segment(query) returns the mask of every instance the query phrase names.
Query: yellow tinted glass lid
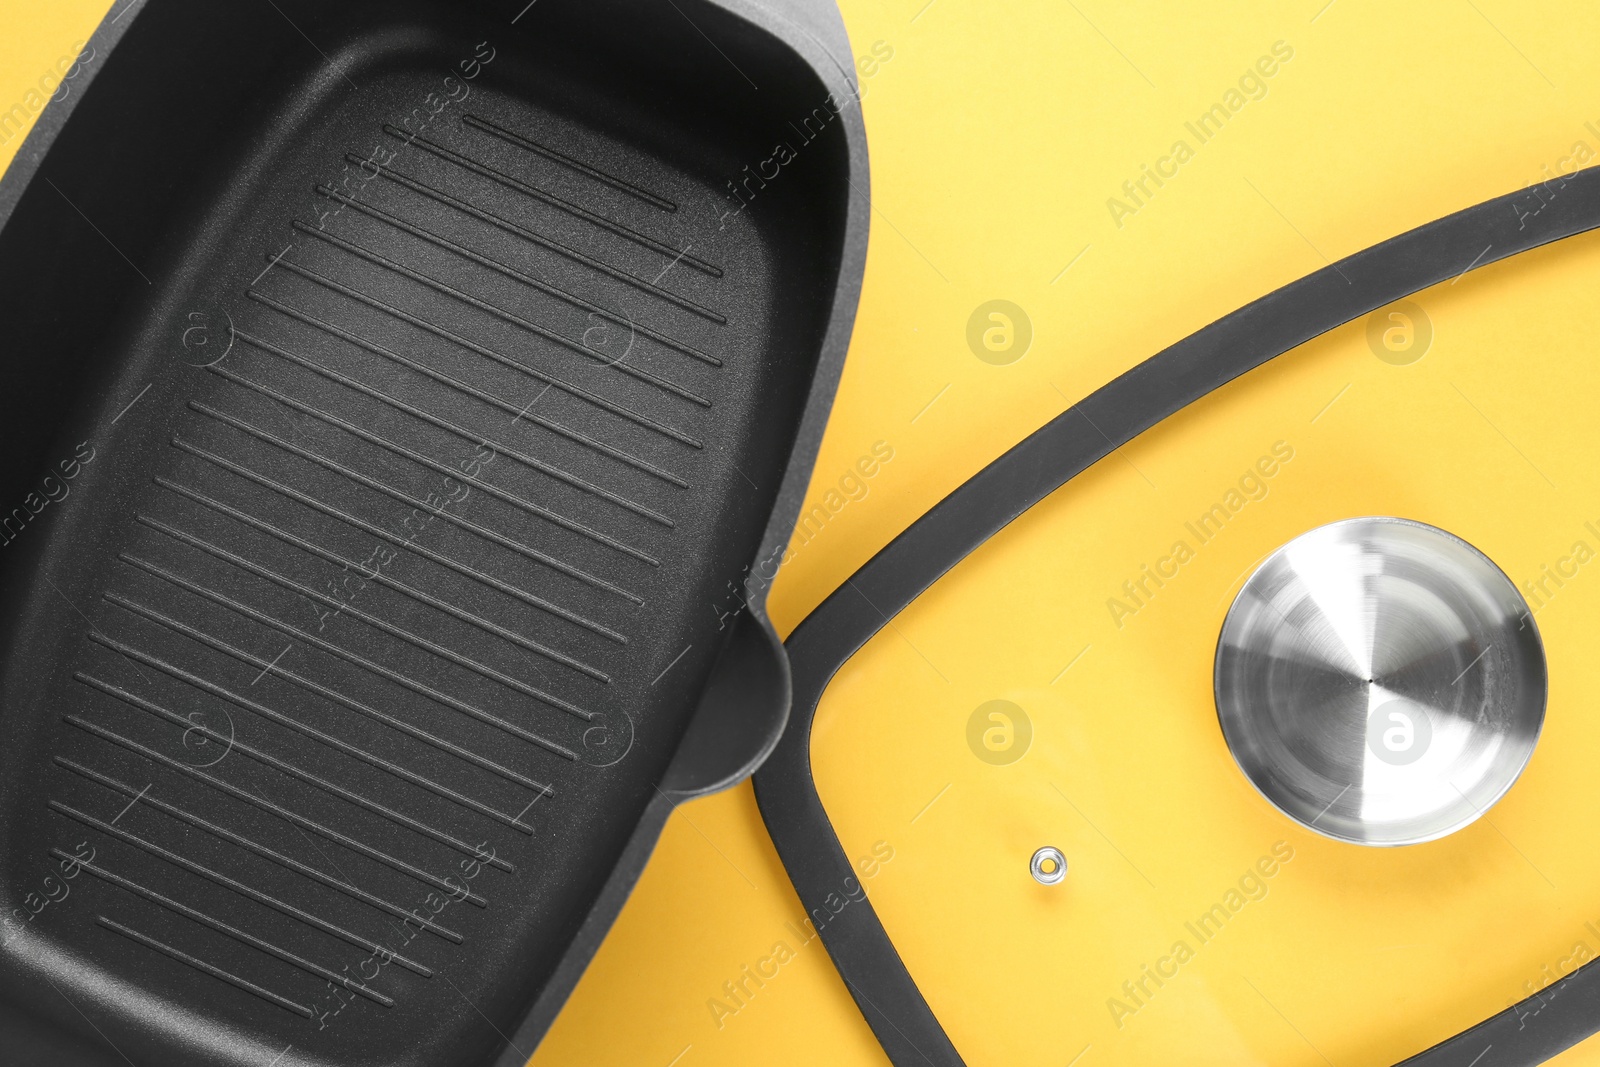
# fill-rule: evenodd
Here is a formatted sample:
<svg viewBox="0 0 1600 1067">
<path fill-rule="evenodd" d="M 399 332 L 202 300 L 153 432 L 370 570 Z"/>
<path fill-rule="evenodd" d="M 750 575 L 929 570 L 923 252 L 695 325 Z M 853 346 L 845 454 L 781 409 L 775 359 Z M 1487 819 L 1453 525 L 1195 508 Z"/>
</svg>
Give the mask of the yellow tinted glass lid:
<svg viewBox="0 0 1600 1067">
<path fill-rule="evenodd" d="M 1588 1033 L 1572 1026 L 1552 1049 L 1556 1013 L 1531 1023 L 1543 956 L 1572 956 L 1600 870 L 1553 843 L 1550 810 L 1583 823 L 1589 807 L 1578 752 L 1584 732 L 1581 569 L 1600 541 L 1585 525 L 1595 483 L 1578 447 L 1598 387 L 1573 324 L 1596 318 L 1583 284 L 1599 247 L 1587 235 L 1513 255 L 1591 228 L 1600 217 L 1594 174 L 1564 182 L 1569 206 L 1531 227 L 1506 196 L 1341 261 L 1186 339 L 1064 413 L 940 504 L 851 579 L 790 637 L 801 721 L 757 778 L 757 796 L 786 866 L 863 1013 L 894 1062 L 1057 1062 L 1093 1043 L 1098 1062 L 1398 1062 L 1488 1019 L 1509 1034 L 1469 1035 L 1430 1054 L 1439 1065 L 1495 1042 L 1515 1056 L 1514 1032 L 1541 1034 L 1543 1056 Z M 1480 553 L 1547 642 L 1551 701 L 1543 739 L 1503 798 L 1432 842 L 1379 850 L 1323 836 L 1312 811 L 1290 819 L 1244 777 L 1219 728 L 1212 690 L 1219 629 L 1238 591 L 1263 560 L 1311 529 L 1359 516 L 1398 516 L 1447 532 Z M 883 840 L 896 844 L 900 876 L 857 905 L 850 861 Z M 1460 642 L 1466 701 L 1480 700 L 1499 653 Z M 1510 908 L 1540 913 L 1502 934 Z M 1561 323 L 1528 341 L 1525 323 Z"/>
</svg>

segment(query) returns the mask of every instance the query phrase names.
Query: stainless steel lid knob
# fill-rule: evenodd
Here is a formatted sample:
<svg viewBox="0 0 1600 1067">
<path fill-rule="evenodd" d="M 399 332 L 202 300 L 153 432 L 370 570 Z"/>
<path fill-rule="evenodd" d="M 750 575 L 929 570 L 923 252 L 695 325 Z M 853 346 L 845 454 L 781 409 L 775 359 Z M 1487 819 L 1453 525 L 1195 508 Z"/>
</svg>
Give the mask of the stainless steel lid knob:
<svg viewBox="0 0 1600 1067">
<path fill-rule="evenodd" d="M 1340 840 L 1379 847 L 1436 840 L 1471 823 L 1504 795 L 1526 766 L 1542 727 L 1547 695 L 1546 662 L 1531 613 L 1509 577 L 1472 545 L 1436 527 L 1397 518 L 1372 517 L 1340 521 L 1305 533 L 1276 550 L 1246 581 L 1224 620 L 1215 663 L 1215 695 L 1222 731 L 1241 770 L 1271 803 L 1304 826 Z"/>
</svg>

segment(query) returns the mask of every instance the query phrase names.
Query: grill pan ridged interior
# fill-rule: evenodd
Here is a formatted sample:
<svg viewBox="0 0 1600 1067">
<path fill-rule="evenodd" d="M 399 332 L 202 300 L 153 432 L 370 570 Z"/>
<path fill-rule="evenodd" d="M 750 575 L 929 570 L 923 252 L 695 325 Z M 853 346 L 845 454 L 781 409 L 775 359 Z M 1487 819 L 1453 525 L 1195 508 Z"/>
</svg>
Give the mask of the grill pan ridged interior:
<svg viewBox="0 0 1600 1067">
<path fill-rule="evenodd" d="M 718 10 L 694 8 L 695 22 L 615 4 L 542 4 L 514 29 L 497 6 L 288 4 L 242 13 L 180 0 L 150 0 L 30 185 L 0 248 L 0 280 L 25 344 L 7 376 L 14 500 L 40 485 L 68 493 L 7 527 L 1 883 L 8 910 L 50 902 L 6 935 L 5 996 L 92 1041 L 68 1005 L 91 1005 L 96 1025 L 137 1062 L 271 1062 L 383 1063 L 487 1063 L 552 977 L 653 796 L 724 643 L 736 585 L 767 524 L 816 367 L 839 256 L 841 145 L 837 126 L 743 212 L 723 189 L 789 108 L 825 95 L 791 53 Z M 731 51 L 727 67 L 708 63 L 701 26 Z"/>
</svg>

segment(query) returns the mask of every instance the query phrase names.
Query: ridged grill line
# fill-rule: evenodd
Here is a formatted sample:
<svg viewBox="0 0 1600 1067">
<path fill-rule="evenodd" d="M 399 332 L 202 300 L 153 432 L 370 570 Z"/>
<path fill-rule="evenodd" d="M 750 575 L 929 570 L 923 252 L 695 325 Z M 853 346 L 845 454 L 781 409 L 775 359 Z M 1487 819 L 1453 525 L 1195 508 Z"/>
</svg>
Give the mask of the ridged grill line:
<svg viewBox="0 0 1600 1067">
<path fill-rule="evenodd" d="M 560 164 L 670 213 L 677 211 L 677 206 L 673 201 L 559 151 L 506 129 L 490 121 L 467 113 L 462 118 L 463 124 L 501 139 L 511 144 Z"/>
<path fill-rule="evenodd" d="M 608 676 L 576 659 L 424 592 L 396 579 L 381 570 L 369 580 L 474 627 L 482 632 L 601 680 Z M 156 476 L 154 483 L 217 513 L 274 538 L 323 561 L 347 568 L 356 568 L 357 564 L 281 528 L 163 477 Z M 337 598 L 328 598 L 338 604 Z"/>
<path fill-rule="evenodd" d="M 101 634 L 90 634 L 90 640 L 153 668 L 185 684 L 273 722 L 436 795 L 466 809 L 532 836 L 533 828 L 483 802 L 459 792 L 409 769 L 216 684 L 158 657 Z"/>
<path fill-rule="evenodd" d="M 478 850 L 459 838 L 330 781 L 243 741 L 192 721 L 152 700 L 130 692 L 82 671 L 74 673 L 74 679 L 128 705 L 189 731 L 198 732 L 227 747 L 230 756 L 236 753 L 368 812 L 398 827 L 405 829 L 466 855 L 477 856 Z M 486 903 L 481 897 L 475 903 L 482 908 Z"/>
<path fill-rule="evenodd" d="M 255 381 L 214 365 L 206 368 L 225 379 L 252 390 L 398 456 L 409 459 L 426 468 L 472 486 L 516 508 L 576 534 L 652 565 L 660 565 L 658 561 L 643 551 L 559 514 L 525 500 L 506 490 L 396 443 Z"/>
<path fill-rule="evenodd" d="M 393 682 L 407 689 L 513 736 L 564 756 L 570 751 L 515 724 L 499 719 L 476 707 L 333 644 L 214 591 L 190 582 L 142 559 L 123 553 L 119 559 L 158 578 L 295 639 L 300 640 L 328 654 Z"/>
<path fill-rule="evenodd" d="M 349 605 L 344 605 L 343 614 L 364 623 L 422 651 L 427 652 L 513 690 L 524 694 L 585 721 L 592 721 L 596 715 L 564 700 L 421 636 L 394 625 Z M 202 539 L 141 514 L 136 516 L 139 522 L 168 536 L 291 592 L 326 602 L 339 603 L 284 576 Z"/>
<path fill-rule="evenodd" d="M 414 144 L 434 155 L 471 172 L 487 178 L 507 188 L 597 226 L 631 242 L 670 258 L 676 258 L 698 271 L 713 277 L 723 277 L 721 268 L 658 240 L 512 177 L 421 136 L 408 134 L 389 124 L 383 126 L 385 133 L 409 145 Z"/>
<path fill-rule="evenodd" d="M 292 262 L 280 262 L 281 266 L 295 274 L 329 290 L 344 295 L 393 318 L 481 356 L 615 416 L 697 450 L 703 449 L 703 442 L 689 434 L 544 371 L 526 365 L 442 327 L 410 314 L 383 301 L 333 280 L 304 265 Z"/>
<path fill-rule="evenodd" d="M 532 547 L 459 517 L 448 511 L 430 508 L 425 502 L 271 433 L 197 401 L 190 401 L 188 406 L 197 413 L 240 431 L 376 491 L 416 510 L 430 514 L 511 552 L 596 588 L 621 597 L 639 606 L 645 604 L 642 597 Z M 392 541 L 398 537 L 355 517 L 340 513 L 329 505 L 282 485 L 205 451 L 175 435 L 171 440 L 174 447 L 221 466 L 325 513 Z M 596 624 L 575 612 L 530 594 L 527 601 L 590 630 Z M 426 555 L 431 552 L 413 541 L 401 540 L 404 546 Z M 466 566 L 441 555 L 436 561 L 453 569 Z M 500 580 L 481 575 L 490 584 Z"/>
<path fill-rule="evenodd" d="M 689 316 L 726 328 L 728 316 L 660 285 L 676 265 L 721 280 L 713 243 L 624 200 L 675 214 L 676 202 L 481 116 L 457 114 L 472 135 L 383 133 L 432 155 L 417 168 L 486 208 L 379 167 L 403 191 L 365 204 L 307 174 L 300 185 L 366 218 L 326 233 L 290 217 L 293 230 L 333 249 L 306 255 L 331 277 L 278 255 L 242 295 L 266 309 L 230 335 L 263 355 L 206 366 L 227 384 L 175 399 L 226 430 L 187 427 L 217 453 L 172 434 L 177 456 L 153 455 L 152 483 L 170 495 L 108 520 L 132 543 L 112 550 L 134 571 L 98 596 L 134 616 L 113 639 L 91 625 L 60 697 L 63 735 L 46 809 L 88 829 L 110 846 L 97 867 L 55 847 L 49 854 L 89 872 L 98 888 L 83 917 L 123 940 L 84 932 L 88 947 L 175 988 L 216 995 L 235 1013 L 258 1001 L 315 1021 L 322 986 L 392 1009 L 397 999 L 336 967 L 346 943 L 431 980 L 434 970 L 387 948 L 399 920 L 460 947 L 465 935 L 397 905 L 411 879 L 484 909 L 489 902 L 455 880 L 445 848 L 511 873 L 516 867 L 462 838 L 495 831 L 474 816 L 535 836 L 524 816 L 555 789 L 515 769 L 530 761 L 504 753 L 512 736 L 574 763 L 580 752 L 474 707 L 477 698 L 520 720 L 550 726 L 548 711 L 475 682 L 469 674 L 579 720 L 552 732 L 564 737 L 615 714 L 614 702 L 504 645 L 607 685 L 626 662 L 578 631 L 628 647 L 634 619 L 548 571 L 645 607 L 643 597 L 582 568 L 624 572 L 604 548 L 657 568 L 666 539 L 609 508 L 673 531 L 681 500 L 617 464 L 686 491 L 702 471 L 649 433 L 700 450 L 701 415 L 653 398 L 655 389 L 709 411 L 726 381 L 670 354 L 720 370 L 728 338 Z M 359 291 L 393 292 L 402 307 L 437 308 L 461 331 L 594 385 L 591 393 Z M 227 748 L 229 767 L 189 763 L 168 741 L 174 729 Z M 359 565 L 364 534 L 455 572 L 478 589 L 401 558 Z M 329 566 L 381 587 L 372 603 L 321 583 Z M 418 546 L 435 517 L 489 543 Z M 325 641 L 296 597 L 351 617 Z M 668 282 L 715 304 L 730 300 L 723 287 L 680 277 Z M 305 673 L 279 667 L 273 635 L 287 635 Z M 411 696 L 463 714 L 507 736 L 462 727 Z M 335 639 L 391 660 L 439 689 L 334 644 Z M 401 533 L 388 532 L 390 499 L 414 509 Z M 522 408 L 489 390 L 529 392 L 525 377 L 543 388 Z M 184 709 L 231 710 L 225 732 Z M 531 802 L 511 816 L 523 796 L 467 767 L 534 791 Z M 548 615 L 536 617 L 481 592 L 486 587 Z M 475 466 L 453 454 L 458 439 L 481 449 Z M 301 281 L 259 284 L 276 265 Z M 594 252 L 592 256 L 534 231 L 542 227 Z M 327 706 L 331 703 L 378 725 L 366 728 Z M 496 427 L 504 443 L 472 430 L 476 422 Z M 469 503 L 466 485 L 501 503 Z M 400 857 L 447 869 L 442 879 Z M 247 995 L 222 994 L 195 973 Z M 507 535 L 552 545 L 548 555 Z M 401 946 L 431 959 L 445 949 Z M 617 329 L 584 330 L 583 316 Z M 542 574 L 495 547 L 550 569 Z M 465 748 L 482 744 L 504 764 Z M 164 565 L 128 554 L 136 545 Z M 596 333 L 619 343 L 591 348 Z"/>
<path fill-rule="evenodd" d="M 74 715 L 67 715 L 63 721 L 100 739 L 142 756 L 154 763 L 176 771 L 301 829 L 307 830 L 425 884 L 447 892 L 456 892 L 446 880 L 268 800 L 224 781 L 199 769 Z"/>
<path fill-rule="evenodd" d="M 380 953 L 424 978 L 433 978 L 432 970 L 363 936 L 238 881 L 92 816 L 57 801 L 49 801 L 52 810 L 152 855 L 186 871 L 369 952 Z"/>
<path fill-rule="evenodd" d="M 270 669 L 272 674 L 315 696 L 339 705 L 445 753 L 543 796 L 554 796 L 556 792 L 552 786 L 535 780 L 409 723 L 348 697 L 285 667 L 231 645 L 213 636 L 114 593 L 106 593 L 103 598 L 108 602 L 265 673 Z M 576 760 L 576 754 L 549 743 L 567 760 Z"/>
<path fill-rule="evenodd" d="M 712 407 L 711 401 L 697 392 L 621 359 L 613 360 L 600 355 L 582 343 L 532 321 L 520 315 L 350 241 L 297 220 L 292 225 L 295 230 L 334 246 L 352 255 L 414 281 L 567 350 L 653 386 L 664 392 L 705 408 Z"/>
<path fill-rule="evenodd" d="M 69 861 L 90 874 L 174 913 L 274 957 L 307 974 L 342 986 L 386 1008 L 394 1007 L 394 1000 L 383 993 L 228 924 L 108 870 L 78 859 L 60 849 L 52 849 L 50 854 L 64 861 Z"/>
<path fill-rule="evenodd" d="M 665 348 L 714 367 L 721 367 L 722 361 L 694 346 L 636 322 L 625 313 L 616 312 L 543 281 L 519 269 L 479 253 L 380 208 L 350 198 L 325 185 L 317 185 L 314 190 L 323 197 L 353 208 L 357 211 L 464 259 L 477 264 L 595 317 L 628 328 L 630 332 L 649 339 Z"/>
<path fill-rule="evenodd" d="M 249 838 L 203 819 L 156 797 L 148 790 L 143 793 L 133 787 L 85 766 L 57 756 L 54 762 L 63 768 L 129 797 L 140 797 L 140 804 L 147 805 L 175 819 L 263 858 L 291 872 L 311 880 L 384 913 L 402 919 L 411 918 L 408 910 L 356 886 L 347 880 L 329 874 L 259 843 Z M 463 935 L 428 920 L 416 919 L 431 932 L 455 944 L 464 943 Z"/>
<path fill-rule="evenodd" d="M 532 407 L 552 386 L 546 385 L 539 395 L 521 408 L 460 380 L 325 321 L 316 316 L 281 302 L 253 289 L 246 292 L 247 297 L 285 316 L 315 328 L 331 336 L 396 363 L 460 393 L 512 415 L 514 423 L 524 420 L 679 488 L 689 488 L 687 482 L 662 468 L 532 411 Z"/>
<path fill-rule="evenodd" d="M 382 177 L 435 202 L 451 208 L 553 253 L 643 292 L 725 326 L 728 321 L 723 315 L 638 276 L 620 269 L 469 203 L 441 190 L 389 168 L 382 168 L 378 171 Z M 369 162 L 350 152 L 345 159 L 355 163 Z"/>
<path fill-rule="evenodd" d="M 412 540 L 401 537 L 331 506 L 326 503 L 174 436 L 170 442 L 173 447 L 318 512 L 438 564 L 488 588 L 494 589 L 526 604 L 619 644 L 627 644 L 627 638 L 619 632 L 545 599 L 516 587 Z"/>
<path fill-rule="evenodd" d="M 392 409 L 445 431 L 471 444 L 481 444 L 537 473 L 612 504 L 664 527 L 671 528 L 676 526 L 670 518 L 646 506 L 557 467 L 513 449 L 485 434 L 479 434 L 424 411 L 413 405 L 286 350 L 279 346 L 235 328 L 232 335 L 259 350 L 275 356 L 386 405 Z"/>
<path fill-rule="evenodd" d="M 96 918 L 99 925 L 192 968 L 308 1019 L 314 1018 L 310 1008 L 264 988 L 212 964 L 183 952 L 154 938 L 100 915 Z"/>
</svg>

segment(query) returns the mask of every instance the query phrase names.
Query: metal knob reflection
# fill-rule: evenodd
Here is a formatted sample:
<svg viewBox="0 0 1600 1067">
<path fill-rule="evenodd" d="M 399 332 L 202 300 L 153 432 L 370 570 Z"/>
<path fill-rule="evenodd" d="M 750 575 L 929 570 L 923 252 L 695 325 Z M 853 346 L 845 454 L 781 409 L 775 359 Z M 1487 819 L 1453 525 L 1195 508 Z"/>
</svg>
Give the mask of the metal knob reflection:
<svg viewBox="0 0 1600 1067">
<path fill-rule="evenodd" d="M 1438 839 L 1471 823 L 1505 794 L 1527 764 L 1543 724 L 1547 690 L 1544 650 L 1526 603 L 1506 575 L 1480 551 L 1444 530 L 1401 518 L 1349 519 L 1312 530 L 1278 549 L 1248 578 L 1225 618 L 1215 661 L 1215 695 L 1223 734 L 1242 771 L 1274 806 L 1310 829 L 1338 839 L 1368 845 L 1402 845 Z"/>
</svg>

